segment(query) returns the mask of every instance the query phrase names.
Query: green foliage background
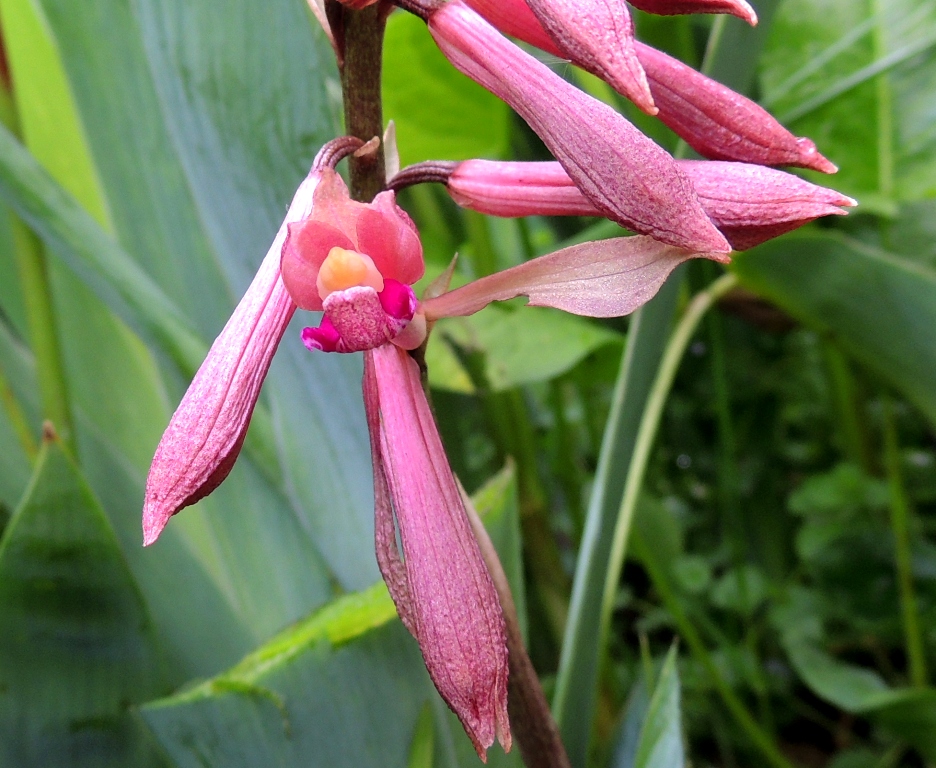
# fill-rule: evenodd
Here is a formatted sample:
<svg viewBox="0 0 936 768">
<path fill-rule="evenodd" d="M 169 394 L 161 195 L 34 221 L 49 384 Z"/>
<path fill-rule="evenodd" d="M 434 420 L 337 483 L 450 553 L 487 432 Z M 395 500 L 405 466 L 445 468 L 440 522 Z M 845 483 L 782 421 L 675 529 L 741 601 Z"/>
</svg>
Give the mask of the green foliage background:
<svg viewBox="0 0 936 768">
<path fill-rule="evenodd" d="M 693 297 L 718 277 L 710 264 L 682 270 L 635 320 L 599 322 L 510 305 L 439 325 L 428 353 L 436 410 L 454 466 L 475 496 L 511 578 L 534 661 L 549 692 L 574 765 L 668 768 L 686 765 L 918 766 L 936 761 L 936 694 L 929 681 L 936 647 L 936 343 L 936 10 L 928 0 L 784 0 L 756 3 L 762 26 L 751 31 L 734 19 L 638 17 L 638 34 L 761 100 L 798 135 L 809 135 L 842 170 L 826 182 L 862 202 L 847 219 L 815 224 L 736 257 L 730 269 L 742 285 L 695 329 L 657 429 L 640 425 L 670 331 Z M 142 550 L 139 517 L 146 470 L 173 406 L 250 279 L 316 149 L 340 132 L 340 87 L 330 46 L 302 0 L 0 0 L 0 22 L 12 86 L 2 88 L 0 148 L 0 766 L 451 766 L 476 764 L 472 748 L 430 684 L 415 645 L 397 621 L 373 557 L 371 474 L 356 356 L 309 355 L 298 341 L 299 318 L 280 346 L 238 467 L 213 495 L 174 519 L 156 546 Z M 543 149 L 505 105 L 456 73 L 437 52 L 421 21 L 398 12 L 389 21 L 385 61 L 385 115 L 395 121 L 402 160 L 541 157 Z M 494 221 L 456 210 L 438 189 L 422 187 L 401 196 L 421 227 L 431 278 L 459 251 L 461 281 L 618 228 L 585 220 Z M 674 138 L 566 64 L 559 72 L 622 109 L 673 151 Z M 642 439 L 651 448 L 646 473 L 627 471 Z M 628 482 L 634 488 L 632 521 L 621 502 Z M 491 765 L 520 765 L 495 748 Z M 44 417 L 59 431 L 41 436 Z"/>
</svg>

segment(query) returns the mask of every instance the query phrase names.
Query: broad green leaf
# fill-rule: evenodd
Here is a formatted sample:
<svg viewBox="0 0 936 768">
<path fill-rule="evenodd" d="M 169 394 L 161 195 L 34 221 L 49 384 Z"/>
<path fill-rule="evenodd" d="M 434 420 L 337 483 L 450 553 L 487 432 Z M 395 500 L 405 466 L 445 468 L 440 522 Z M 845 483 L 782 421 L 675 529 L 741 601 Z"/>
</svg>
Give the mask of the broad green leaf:
<svg viewBox="0 0 936 768">
<path fill-rule="evenodd" d="M 437 330 L 460 346 L 470 351 L 485 353 L 485 376 L 493 391 L 500 391 L 521 385 L 547 380 L 568 371 L 589 354 L 601 346 L 622 343 L 618 334 L 595 323 L 579 317 L 547 308 L 529 307 L 517 312 L 494 307 L 489 308 L 469 318 L 454 318 L 440 322 Z"/>
<path fill-rule="evenodd" d="M 507 151 L 510 110 L 506 104 L 460 73 L 446 60 L 429 35 L 424 22 L 410 14 L 396 13 L 389 19 L 384 47 L 383 77 L 384 115 L 395 122 L 402 165 L 428 160 L 462 160 L 477 157 L 499 158 Z"/>
<path fill-rule="evenodd" d="M 366 592 L 342 598 L 277 637 L 224 674 L 176 696 L 149 704 L 142 711 L 145 720 L 178 768 L 193 766 L 307 766 L 310 760 L 320 765 L 405 766 L 422 702 L 429 697 L 430 685 L 413 641 L 395 618 L 395 610 L 382 582 Z"/>
<path fill-rule="evenodd" d="M 471 394 L 475 393 L 475 387 L 470 377 L 449 342 L 442 334 L 434 335 L 432 342 L 426 347 L 426 363 L 430 385 L 434 388 L 464 394 Z"/>
<path fill-rule="evenodd" d="M 932 328 L 936 327 L 936 272 L 913 262 L 868 247 L 850 239 L 832 234 L 796 234 L 774 241 L 737 256 L 731 268 L 745 286 L 775 302 L 794 317 L 830 337 L 846 351 L 908 397 L 932 422 L 936 424 L 936 347 L 931 343 Z"/>
<path fill-rule="evenodd" d="M 648 697 L 646 691 L 647 680 L 641 678 L 631 696 L 621 732 L 621 737 L 615 749 L 615 757 L 611 764 L 615 768 L 681 768 L 685 763 L 680 710 L 680 685 L 678 671 L 678 653 L 675 644 L 670 649 L 661 666 L 652 694 Z"/>
<path fill-rule="evenodd" d="M 783 645 L 796 672 L 816 695 L 848 712 L 862 715 L 883 726 L 918 749 L 929 760 L 936 759 L 936 689 L 889 688 L 876 672 L 840 661 L 808 642 L 794 640 Z"/>
<path fill-rule="evenodd" d="M 893 210 L 893 200 L 912 200 L 931 196 L 936 189 L 933 180 L 936 167 L 936 125 L 933 112 L 934 76 L 936 69 L 936 7 L 927 0 L 893 0 L 857 3 L 846 0 L 789 0 L 782 5 L 770 37 L 762 71 L 765 102 L 796 134 L 809 136 L 841 169 L 833 184 L 873 209 Z"/>
<path fill-rule="evenodd" d="M 0 727 L 0 763 L 19 766 L 152 766 L 163 765 L 127 706 L 144 701 L 166 688 L 155 629 L 104 513 L 81 474 L 53 438 L 42 449 L 31 484 L 0 545 Z"/>
</svg>

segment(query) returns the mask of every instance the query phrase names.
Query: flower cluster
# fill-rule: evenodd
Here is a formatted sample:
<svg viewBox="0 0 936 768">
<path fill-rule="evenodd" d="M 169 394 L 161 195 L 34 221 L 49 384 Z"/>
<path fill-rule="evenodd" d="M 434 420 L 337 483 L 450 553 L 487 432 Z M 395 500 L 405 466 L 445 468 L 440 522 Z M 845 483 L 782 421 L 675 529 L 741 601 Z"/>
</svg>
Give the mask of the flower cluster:
<svg viewBox="0 0 936 768">
<path fill-rule="evenodd" d="M 402 170 L 372 202 L 353 201 L 334 167 L 346 154 L 369 150 L 359 138 L 343 137 L 322 148 L 255 278 L 196 375 L 157 448 L 147 483 L 143 516 L 144 544 L 154 543 L 172 515 L 211 492 L 231 472 L 272 357 L 296 308 L 323 313 L 319 323 L 302 331 L 302 342 L 313 352 L 364 353 L 364 398 L 374 468 L 375 538 L 378 563 L 403 623 L 418 641 L 433 683 L 460 719 L 482 758 L 496 737 L 508 749 L 506 630 L 497 594 L 471 530 L 461 490 L 449 466 L 411 351 L 422 346 L 435 319 L 475 313 L 491 302 L 526 296 L 530 303 L 593 317 L 624 316 L 650 299 L 677 264 L 696 256 L 725 262 L 732 248 L 746 248 L 824 215 L 839 214 L 855 201 L 769 166 L 794 165 L 830 172 L 835 170 L 810 141 L 794 137 L 756 104 L 638 41 L 624 0 L 398 0 L 399 5 L 422 16 L 441 50 L 456 67 L 511 105 L 541 137 L 555 162 L 512 163 L 477 160 L 422 164 Z M 497 216 L 600 215 L 638 234 L 574 246 L 486 277 L 453 291 L 438 290 L 420 300 L 412 287 L 424 273 L 422 248 L 414 223 L 396 203 L 394 189 L 425 181 L 442 182 L 459 205 Z M 650 115 L 655 114 L 708 160 L 677 161 L 610 107 L 585 95 L 501 34 L 495 27 L 597 74 Z M 754 24 L 756 16 L 744 0 L 641 0 L 632 4 L 652 13 L 730 12 Z M 376 0 L 343 0 L 348 8 L 360 8 Z M 313 6 L 325 25 L 323 7 Z"/>
</svg>

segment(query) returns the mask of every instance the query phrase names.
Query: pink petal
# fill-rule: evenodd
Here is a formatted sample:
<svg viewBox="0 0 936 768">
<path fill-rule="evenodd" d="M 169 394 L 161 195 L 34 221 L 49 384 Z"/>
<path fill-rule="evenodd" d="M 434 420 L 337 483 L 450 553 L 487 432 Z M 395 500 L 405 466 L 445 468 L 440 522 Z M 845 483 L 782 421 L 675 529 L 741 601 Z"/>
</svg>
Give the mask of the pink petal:
<svg viewBox="0 0 936 768">
<path fill-rule="evenodd" d="M 646 12 L 659 15 L 698 14 L 728 14 L 736 16 L 746 21 L 753 26 L 757 24 L 757 17 L 753 8 L 744 0 L 629 0 L 630 4 L 639 9 Z"/>
<path fill-rule="evenodd" d="M 712 161 L 680 161 L 680 165 L 693 182 L 707 211 L 735 248 L 746 249 L 799 227 L 821 216 L 846 214 L 839 206 L 852 207 L 857 201 L 834 190 L 816 185 L 783 171 L 750 164 Z"/>
<path fill-rule="evenodd" d="M 526 0 L 527 4 L 563 54 L 581 67 L 603 79 L 649 114 L 657 114 L 646 76 L 634 48 L 634 25 L 625 0 Z"/>
<path fill-rule="evenodd" d="M 440 48 L 455 66 L 507 102 L 531 125 L 577 185 L 604 215 L 635 231 L 654 236 L 662 242 L 702 252 L 729 252 L 728 244 L 705 215 L 692 188 L 671 157 L 614 110 L 578 90 L 511 43 L 459 0 L 452 0 L 430 16 L 429 28 Z"/>
<path fill-rule="evenodd" d="M 688 258 L 704 255 L 666 245 L 650 237 L 637 236 L 590 242 L 570 247 L 480 279 L 458 289 L 422 302 L 428 320 L 473 314 L 493 301 L 502 301 L 524 295 L 529 297 L 529 305 L 554 307 L 575 314 L 594 317 L 611 317 L 629 314 L 652 298 L 673 269 Z"/>
<path fill-rule="evenodd" d="M 395 202 L 395 195 L 391 190 L 377 195 L 372 204 L 360 214 L 356 226 L 357 250 L 370 256 L 377 268 L 385 278 L 393 279 L 408 285 L 415 283 L 423 276 L 425 268 L 421 243 L 415 226 L 409 217 Z"/>
<path fill-rule="evenodd" d="M 418 366 L 405 351 L 388 344 L 365 354 L 364 394 L 375 470 L 376 542 L 379 563 L 404 623 L 419 643 L 429 674 L 443 698 L 458 716 L 482 759 L 497 734 L 506 750 L 510 747 L 507 695 L 508 662 L 504 622 L 495 588 L 481 555 L 422 388 Z M 402 557 L 397 549 L 393 520 L 399 529 Z"/>
<path fill-rule="evenodd" d="M 814 143 L 808 139 L 796 137 L 759 105 L 662 52 L 637 41 L 636 51 L 649 79 L 655 103 L 659 109 L 658 117 L 693 148 L 705 157 L 718 160 L 733 160 L 764 165 L 787 165 L 804 167 L 832 174 L 837 168 L 817 151 Z"/>
<path fill-rule="evenodd" d="M 524 0 L 465 0 L 465 3 L 499 30 L 557 57 L 565 58 Z"/>
<path fill-rule="evenodd" d="M 283 281 L 294 301 L 302 309 L 312 311 L 320 311 L 323 307 L 317 284 L 318 275 L 322 264 L 333 246 L 356 251 L 356 244 L 341 231 L 328 223 L 311 218 L 299 222 L 291 223 L 288 228 L 288 235 L 282 249 L 281 266 Z"/>
<path fill-rule="evenodd" d="M 214 490 L 228 475 L 242 446 L 250 419 L 275 350 L 296 308 L 280 277 L 280 252 L 287 233 L 287 224 L 309 215 L 319 173 L 312 173 L 300 185 L 282 225 L 250 286 L 212 346 L 172 418 L 157 448 L 147 480 L 143 513 L 144 544 L 149 545 L 156 540 L 171 516 Z"/>
</svg>

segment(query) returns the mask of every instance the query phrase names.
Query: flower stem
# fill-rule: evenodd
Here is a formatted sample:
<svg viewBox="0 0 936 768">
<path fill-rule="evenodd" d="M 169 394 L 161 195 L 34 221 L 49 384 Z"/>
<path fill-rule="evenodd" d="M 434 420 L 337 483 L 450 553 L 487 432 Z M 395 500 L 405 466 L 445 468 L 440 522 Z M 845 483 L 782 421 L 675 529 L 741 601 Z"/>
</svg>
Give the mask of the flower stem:
<svg viewBox="0 0 936 768">
<path fill-rule="evenodd" d="M 911 684 L 921 689 L 927 685 L 927 669 L 923 638 L 921 633 L 913 583 L 912 560 L 910 533 L 911 511 L 901 475 L 898 439 L 890 400 L 884 400 L 884 442 L 886 471 L 890 490 L 890 509 L 895 548 L 897 577 Z"/>
<path fill-rule="evenodd" d="M 381 3 L 375 3 L 357 12 L 342 7 L 340 15 L 344 33 L 339 37 L 343 42 L 343 63 L 341 74 L 346 132 L 366 142 L 375 137 L 383 137 L 381 82 L 382 45 L 387 12 Z M 349 189 L 352 199 L 368 202 L 386 186 L 383 146 L 382 142 L 375 152 L 361 157 L 352 155 L 349 159 L 350 173 Z"/>
</svg>

